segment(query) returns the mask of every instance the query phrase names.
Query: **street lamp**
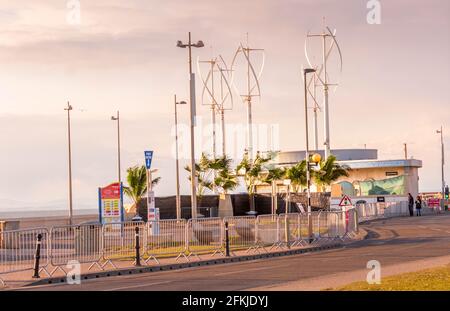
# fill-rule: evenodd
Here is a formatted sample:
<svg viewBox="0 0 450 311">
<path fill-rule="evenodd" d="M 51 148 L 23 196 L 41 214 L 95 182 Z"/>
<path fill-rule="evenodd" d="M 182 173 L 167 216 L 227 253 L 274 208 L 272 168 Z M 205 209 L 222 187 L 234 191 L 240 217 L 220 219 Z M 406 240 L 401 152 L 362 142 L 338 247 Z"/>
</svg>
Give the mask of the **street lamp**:
<svg viewBox="0 0 450 311">
<path fill-rule="evenodd" d="M 286 199 L 285 212 L 286 214 L 290 213 L 290 203 L 291 187 L 290 189 L 291 183 L 291 179 L 285 179 L 284 181 L 283 179 L 283 183 L 286 187 Z"/>
<path fill-rule="evenodd" d="M 69 199 L 69 225 L 73 225 L 73 210 L 72 189 L 72 169 L 71 148 L 71 128 L 70 115 L 70 111 L 73 109 L 69 102 L 67 102 L 67 107 L 63 109 L 67 111 L 68 133 L 68 171 Z"/>
<path fill-rule="evenodd" d="M 120 149 L 120 115 L 118 110 L 116 116 L 112 116 L 110 120 L 117 121 L 117 139 L 118 157 L 118 180 L 120 185 L 121 183 L 121 166 Z"/>
<path fill-rule="evenodd" d="M 445 182 L 444 167 L 445 163 L 444 146 L 443 132 L 443 128 L 442 125 L 439 131 L 438 129 L 435 133 L 440 134 L 441 142 L 441 166 L 442 190 L 442 198 L 441 209 L 444 210 L 445 205 L 444 200 L 445 202 Z"/>
<path fill-rule="evenodd" d="M 191 34 L 189 31 L 188 36 L 188 43 L 186 44 L 182 43 L 182 41 L 177 41 L 177 47 L 184 48 L 188 47 L 188 57 L 190 80 L 190 124 L 191 146 L 191 212 L 191 218 L 197 218 L 197 209 L 196 186 L 196 181 L 195 158 L 195 146 L 194 142 L 195 128 L 195 117 L 196 113 L 195 92 L 195 76 L 192 70 L 192 57 L 191 48 L 194 47 L 199 48 L 204 47 L 204 43 L 200 40 L 196 44 L 191 43 Z"/>
<path fill-rule="evenodd" d="M 307 187 L 307 202 L 308 224 L 308 233 L 310 244 L 312 241 L 312 226 L 311 203 L 311 195 L 310 188 L 311 184 L 310 169 L 309 141 L 309 132 L 308 119 L 307 88 L 307 74 L 316 72 L 316 70 L 311 68 L 303 68 L 304 92 L 305 125 L 306 133 L 306 162 L 306 167 L 307 173 L 306 171 Z"/>
<path fill-rule="evenodd" d="M 174 95 L 175 118 L 175 129 L 176 151 L 176 212 L 177 220 L 181 220 L 181 201 L 180 192 L 179 171 L 179 162 L 178 143 L 178 126 L 177 109 L 177 105 L 183 105 L 187 104 L 185 101 L 177 102 L 176 95 Z"/>
</svg>

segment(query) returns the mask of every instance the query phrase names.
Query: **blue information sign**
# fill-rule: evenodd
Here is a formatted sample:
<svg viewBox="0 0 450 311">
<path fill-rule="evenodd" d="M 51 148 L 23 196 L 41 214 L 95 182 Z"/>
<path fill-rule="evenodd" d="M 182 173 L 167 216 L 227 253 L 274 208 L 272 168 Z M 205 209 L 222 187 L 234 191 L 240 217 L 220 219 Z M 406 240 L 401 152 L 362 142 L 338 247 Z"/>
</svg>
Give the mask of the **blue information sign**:
<svg viewBox="0 0 450 311">
<path fill-rule="evenodd" d="M 151 168 L 152 159 L 153 155 L 153 151 L 146 151 L 144 152 L 145 154 L 145 160 L 146 168 L 149 169 Z"/>
</svg>

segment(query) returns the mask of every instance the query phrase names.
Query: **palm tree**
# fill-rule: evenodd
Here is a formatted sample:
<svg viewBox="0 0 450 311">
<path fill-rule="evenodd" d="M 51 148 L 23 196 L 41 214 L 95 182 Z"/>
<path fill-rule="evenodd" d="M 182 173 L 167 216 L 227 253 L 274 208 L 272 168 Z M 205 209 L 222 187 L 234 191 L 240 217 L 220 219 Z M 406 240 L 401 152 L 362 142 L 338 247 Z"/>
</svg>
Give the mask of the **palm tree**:
<svg viewBox="0 0 450 311">
<path fill-rule="evenodd" d="M 124 191 L 127 196 L 133 201 L 136 208 L 138 204 L 147 191 L 147 171 L 146 166 L 140 166 L 136 165 L 127 169 L 127 180 L 128 186 L 124 187 Z M 158 177 L 152 180 L 152 185 L 158 184 L 162 177 Z"/>
<path fill-rule="evenodd" d="M 293 188 L 294 192 L 298 193 L 302 186 L 306 186 L 307 182 L 306 177 L 306 161 L 304 160 L 299 162 L 293 166 L 288 168 L 286 171 L 286 178 L 291 180 L 291 184 Z"/>
<path fill-rule="evenodd" d="M 210 179 L 211 172 L 211 164 L 213 160 L 209 159 L 208 155 L 202 153 L 201 157 L 199 162 L 195 164 L 195 173 L 197 180 L 197 197 L 201 198 L 204 194 L 205 190 L 209 189 L 209 190 L 213 191 L 213 183 Z M 187 165 L 185 168 L 186 171 L 191 172 L 191 167 Z M 188 177 L 189 181 L 191 180 L 190 174 Z"/>
<path fill-rule="evenodd" d="M 238 186 L 238 182 L 236 174 L 235 175 L 231 168 L 232 159 L 225 156 L 221 157 L 210 162 L 210 169 L 215 172 L 214 185 L 221 190 L 225 195 L 228 191 L 233 190 Z"/>
<path fill-rule="evenodd" d="M 256 185 L 263 182 L 261 174 L 263 171 L 264 167 L 272 158 L 271 156 L 265 157 L 260 155 L 258 151 L 254 160 L 250 162 L 249 156 L 247 150 L 244 155 L 242 160 L 236 169 L 236 175 L 243 176 L 247 189 L 249 195 L 251 211 L 254 211 L 254 197 L 255 189 Z"/>
<path fill-rule="evenodd" d="M 341 177 L 348 177 L 350 168 L 347 166 L 338 164 L 335 155 L 331 155 L 324 161 L 323 159 L 319 164 L 319 169 L 316 171 L 312 171 L 312 175 L 314 179 L 315 184 L 321 189 L 323 189 L 330 185 Z"/>
</svg>

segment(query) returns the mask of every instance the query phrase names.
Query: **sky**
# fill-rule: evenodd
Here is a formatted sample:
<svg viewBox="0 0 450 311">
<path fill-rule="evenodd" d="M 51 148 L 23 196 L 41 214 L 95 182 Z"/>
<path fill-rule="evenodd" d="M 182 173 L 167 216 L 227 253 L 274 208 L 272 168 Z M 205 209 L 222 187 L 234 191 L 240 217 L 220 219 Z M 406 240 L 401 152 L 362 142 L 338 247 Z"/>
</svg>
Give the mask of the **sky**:
<svg viewBox="0 0 450 311">
<path fill-rule="evenodd" d="M 210 111 L 201 98 L 202 86 L 196 62 L 221 54 L 229 66 L 239 44 L 249 42 L 250 47 L 265 49 L 265 65 L 260 80 L 261 96 L 252 103 L 254 124 L 276 126 L 276 146 L 282 150 L 301 150 L 305 146 L 302 67 L 307 66 L 304 49 L 307 32 L 321 32 L 323 21 L 335 32 L 343 57 L 343 70 L 339 72 L 336 50 L 331 54 L 329 62 L 330 80 L 339 85 L 330 92 L 331 148 L 374 148 L 379 150 L 379 159 L 403 158 L 403 144 L 407 142 L 409 156 L 423 161 L 420 177 L 420 191 L 438 191 L 440 187 L 440 142 L 435 130 L 444 125 L 445 153 L 450 156 L 449 55 L 450 3 L 446 0 L 409 0 L 381 1 L 381 24 L 368 24 L 367 0 L 228 0 L 163 1 L 147 0 L 54 0 L 16 1 L 0 0 L 0 174 L 0 209 L 35 207 L 65 208 L 67 200 L 67 123 L 65 107 L 69 101 L 74 108 L 72 112 L 73 186 L 75 208 L 95 208 L 97 204 L 97 188 L 117 180 L 116 125 L 110 118 L 119 109 L 121 116 L 121 148 L 123 176 L 127 167 L 144 163 L 143 150 L 155 150 L 153 166 L 163 178 L 155 190 L 157 195 L 172 195 L 175 191 L 175 181 L 173 96 L 186 101 L 189 95 L 187 51 L 176 47 L 177 40 L 187 41 L 187 31 L 192 31 L 193 41 L 203 40 L 206 47 L 193 50 L 194 68 L 197 74 L 197 111 L 201 124 L 209 123 Z M 246 125 L 246 108 L 240 97 L 242 64 L 237 60 L 233 110 L 226 112 L 226 124 Z M 182 155 L 187 152 L 188 107 L 179 105 Z M 320 63 L 320 41 L 309 39 L 308 50 L 313 63 Z M 189 194 L 187 174 L 182 170 L 182 193 Z M 319 113 L 319 141 L 323 141 L 323 114 Z M 260 69 L 263 53 L 255 53 L 254 66 Z M 204 140 L 197 149 L 212 152 Z M 207 140 L 208 130 L 202 129 L 197 134 Z M 205 77 L 207 69 L 201 64 L 200 71 Z M 444 170 L 450 177 L 450 164 Z M 188 163 L 184 155 L 181 166 Z"/>
</svg>

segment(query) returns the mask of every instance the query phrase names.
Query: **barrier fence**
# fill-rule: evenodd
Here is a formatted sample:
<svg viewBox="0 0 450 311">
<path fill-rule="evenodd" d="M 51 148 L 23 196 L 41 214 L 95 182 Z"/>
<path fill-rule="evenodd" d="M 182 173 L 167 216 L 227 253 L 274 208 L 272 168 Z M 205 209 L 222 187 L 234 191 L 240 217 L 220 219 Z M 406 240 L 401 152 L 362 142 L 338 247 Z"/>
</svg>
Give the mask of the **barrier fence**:
<svg viewBox="0 0 450 311">
<path fill-rule="evenodd" d="M 225 225 L 228 225 L 228 243 L 230 251 L 265 251 L 275 248 L 302 246 L 317 243 L 325 243 L 339 239 L 343 240 L 354 237 L 358 231 L 358 224 L 363 221 L 374 219 L 409 215 L 407 202 L 396 203 L 359 204 L 354 208 L 344 211 L 324 211 L 308 213 L 291 213 L 276 215 L 242 216 L 219 218 L 206 218 L 183 220 L 162 220 L 145 222 L 127 222 L 102 224 L 90 224 L 67 226 L 55 226 L 50 229 L 40 228 L 0 232 L 0 275 L 34 268 L 37 238 L 40 237 L 40 262 L 38 268 L 51 275 L 57 270 L 65 272 L 63 267 L 72 259 L 81 263 L 90 264 L 89 269 L 96 266 L 102 270 L 108 263 L 115 267 L 113 260 L 135 260 L 137 251 L 146 262 L 154 260 L 159 263 L 158 259 L 172 257 L 177 260 L 182 257 L 188 260 L 192 256 L 198 257 L 205 254 L 225 256 Z M 425 207 L 423 213 L 431 213 L 435 211 Z M 140 247 L 136 247 L 136 233 L 139 237 Z M 51 273 L 47 270 L 50 266 L 54 268 Z"/>
</svg>

